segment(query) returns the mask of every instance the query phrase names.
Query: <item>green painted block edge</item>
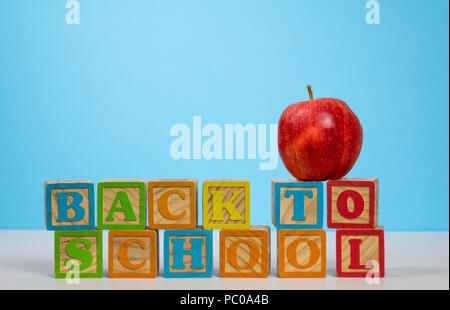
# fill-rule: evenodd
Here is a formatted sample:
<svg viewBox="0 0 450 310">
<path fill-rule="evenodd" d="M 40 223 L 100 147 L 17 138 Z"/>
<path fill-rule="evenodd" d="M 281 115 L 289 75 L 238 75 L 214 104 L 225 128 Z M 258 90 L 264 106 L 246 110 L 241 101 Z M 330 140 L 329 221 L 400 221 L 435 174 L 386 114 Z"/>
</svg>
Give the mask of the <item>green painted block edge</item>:
<svg viewBox="0 0 450 310">
<path fill-rule="evenodd" d="M 77 230 L 75 231 L 55 231 L 54 245 L 55 269 L 55 278 L 66 278 L 67 273 L 61 273 L 59 269 L 60 265 L 59 263 L 60 259 L 60 236 L 81 237 L 85 236 L 92 237 L 97 237 L 97 271 L 94 273 L 86 273 L 80 272 L 80 278 L 103 278 L 103 258 L 102 235 L 102 231 L 98 230 L 82 231 Z"/>
<path fill-rule="evenodd" d="M 97 228 L 101 230 L 145 230 L 146 212 L 146 187 L 145 182 L 100 182 L 97 186 Z M 107 224 L 103 223 L 103 188 L 116 188 L 118 187 L 136 187 L 140 188 L 139 211 L 139 224 Z"/>
</svg>

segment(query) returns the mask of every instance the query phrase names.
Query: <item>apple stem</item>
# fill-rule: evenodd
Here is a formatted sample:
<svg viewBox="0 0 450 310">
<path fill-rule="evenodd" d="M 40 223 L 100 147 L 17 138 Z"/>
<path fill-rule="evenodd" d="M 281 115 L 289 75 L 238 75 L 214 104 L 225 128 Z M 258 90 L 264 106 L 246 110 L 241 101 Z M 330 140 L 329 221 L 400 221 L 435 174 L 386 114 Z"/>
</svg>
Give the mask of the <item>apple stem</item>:
<svg viewBox="0 0 450 310">
<path fill-rule="evenodd" d="M 313 93 L 311 87 L 312 86 L 308 84 L 307 87 L 310 99 L 311 100 L 313 100 Z"/>
</svg>

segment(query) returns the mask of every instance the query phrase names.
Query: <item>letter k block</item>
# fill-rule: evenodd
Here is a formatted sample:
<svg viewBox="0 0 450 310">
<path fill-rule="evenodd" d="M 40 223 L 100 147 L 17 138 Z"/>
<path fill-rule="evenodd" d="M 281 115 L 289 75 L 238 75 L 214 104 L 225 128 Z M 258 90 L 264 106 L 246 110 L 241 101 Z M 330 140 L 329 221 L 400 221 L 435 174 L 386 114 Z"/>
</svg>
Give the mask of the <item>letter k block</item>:
<svg viewBox="0 0 450 310">
<path fill-rule="evenodd" d="M 203 225 L 205 229 L 246 229 L 250 228 L 250 183 L 246 180 L 205 180 L 203 184 Z"/>
</svg>

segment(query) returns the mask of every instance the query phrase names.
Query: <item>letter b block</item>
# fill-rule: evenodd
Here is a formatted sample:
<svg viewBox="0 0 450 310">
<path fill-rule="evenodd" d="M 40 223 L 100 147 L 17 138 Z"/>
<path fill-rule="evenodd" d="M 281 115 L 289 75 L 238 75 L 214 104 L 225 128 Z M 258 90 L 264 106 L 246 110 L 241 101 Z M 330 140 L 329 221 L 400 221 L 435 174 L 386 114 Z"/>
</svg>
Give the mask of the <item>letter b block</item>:
<svg viewBox="0 0 450 310">
<path fill-rule="evenodd" d="M 158 273 L 158 248 L 157 244 L 158 240 L 158 236 L 157 231 L 151 230 L 123 231 L 113 230 L 109 231 L 108 262 L 108 275 L 112 278 L 155 278 Z"/>
<path fill-rule="evenodd" d="M 267 277 L 270 269 L 270 230 L 268 226 L 254 226 L 247 230 L 220 230 L 220 276 L 232 278 L 262 278 Z"/>
<path fill-rule="evenodd" d="M 211 277 L 212 273 L 212 234 L 211 230 L 195 229 L 193 230 L 166 230 L 164 234 L 164 277 L 169 278 L 183 277 L 184 278 Z"/>
<path fill-rule="evenodd" d="M 103 180 L 98 185 L 98 202 L 97 206 L 98 212 L 98 229 L 107 230 L 145 230 L 146 206 L 146 193 L 144 180 Z"/>
<path fill-rule="evenodd" d="M 94 186 L 92 182 L 88 181 L 47 181 L 45 184 L 45 202 L 46 210 L 45 214 L 46 220 L 46 228 L 49 230 L 90 230 L 95 228 L 94 207 Z"/>
<path fill-rule="evenodd" d="M 194 179 L 167 179 L 165 180 L 159 179 L 148 182 L 148 203 L 149 209 L 148 213 L 149 219 L 149 227 L 153 229 L 192 229 L 196 228 L 197 218 L 196 209 L 197 211 L 197 200 L 198 182 Z"/>
<path fill-rule="evenodd" d="M 378 220 L 378 179 L 373 178 L 371 179 L 343 179 L 327 182 L 327 228 L 372 229 L 377 226 Z"/>
<path fill-rule="evenodd" d="M 279 277 L 286 278 L 311 278 L 326 277 L 326 237 L 325 230 L 321 229 L 315 230 L 300 230 L 278 230 L 278 267 Z"/>
<path fill-rule="evenodd" d="M 55 231 L 55 278 L 75 278 L 79 276 L 81 278 L 100 278 L 103 276 L 102 261 L 102 231 L 96 230 L 91 230 L 87 231 Z"/>
<path fill-rule="evenodd" d="M 272 219 L 273 225 L 279 229 L 319 229 L 323 227 L 323 184 L 320 182 L 303 182 L 296 180 L 272 180 Z"/>
<path fill-rule="evenodd" d="M 248 229 L 250 226 L 250 183 L 245 180 L 205 180 L 203 184 L 203 225 L 205 229 Z"/>
<path fill-rule="evenodd" d="M 378 226 L 374 229 L 349 230 L 337 229 L 336 233 L 337 277 L 384 277 L 385 271 L 384 238 L 384 231 L 382 226 Z"/>
</svg>

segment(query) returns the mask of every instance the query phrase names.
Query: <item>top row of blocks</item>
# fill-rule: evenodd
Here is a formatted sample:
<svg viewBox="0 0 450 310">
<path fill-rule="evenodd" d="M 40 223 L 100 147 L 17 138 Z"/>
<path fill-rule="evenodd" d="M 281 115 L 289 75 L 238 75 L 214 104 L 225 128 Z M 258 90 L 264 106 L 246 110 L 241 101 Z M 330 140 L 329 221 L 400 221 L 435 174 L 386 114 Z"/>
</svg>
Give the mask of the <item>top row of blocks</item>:
<svg viewBox="0 0 450 310">
<path fill-rule="evenodd" d="M 97 212 L 97 228 L 107 230 L 144 230 L 147 213 L 146 205 L 148 200 L 148 226 L 152 229 L 192 229 L 197 227 L 198 183 L 196 179 L 158 179 L 148 182 L 148 188 L 145 180 L 105 180 L 98 183 Z M 378 210 L 378 179 L 342 179 L 327 182 L 327 203 L 328 215 L 327 220 L 329 228 L 373 228 L 377 226 Z M 305 182 L 294 180 L 272 180 L 272 223 L 279 229 L 321 229 L 323 221 L 323 182 Z M 89 181 L 47 181 L 45 185 L 46 225 L 48 230 L 95 230 L 94 199 L 94 183 Z M 250 225 L 250 183 L 245 180 L 205 180 L 203 184 L 203 229 L 248 229 Z"/>
</svg>

